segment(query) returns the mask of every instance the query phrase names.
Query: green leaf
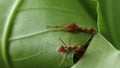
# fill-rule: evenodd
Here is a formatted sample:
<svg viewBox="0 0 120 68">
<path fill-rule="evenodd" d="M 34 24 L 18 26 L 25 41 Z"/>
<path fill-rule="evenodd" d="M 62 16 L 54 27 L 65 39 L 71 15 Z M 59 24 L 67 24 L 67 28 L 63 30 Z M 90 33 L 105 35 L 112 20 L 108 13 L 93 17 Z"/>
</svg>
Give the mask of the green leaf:
<svg viewBox="0 0 120 68">
<path fill-rule="evenodd" d="M 5 62 L 9 67 L 20 68 L 54 68 L 61 67 L 61 68 L 65 67 L 69 67 L 73 65 L 73 54 L 72 52 L 67 54 L 66 58 L 64 58 L 65 54 L 56 52 L 56 48 L 59 46 L 63 45 L 58 38 L 61 38 L 67 45 L 68 43 L 68 39 L 72 36 L 71 45 L 79 44 L 78 43 L 82 45 L 91 37 L 91 35 L 86 33 L 80 33 L 76 34 L 67 32 L 63 32 L 59 31 L 58 32 L 54 32 L 54 30 L 58 30 L 55 28 L 51 29 L 47 29 L 47 25 L 53 26 L 56 25 L 63 25 L 69 23 L 74 22 L 80 27 L 88 28 L 92 27 L 96 29 L 96 24 L 94 19 L 92 18 L 91 17 L 81 4 L 79 0 L 35 0 L 16 0 L 13 4 L 13 6 L 9 13 L 9 15 L 5 17 L 4 21 L 2 22 L 6 23 L 4 29 L 4 34 L 2 40 L 2 54 Z M 9 50 L 6 49 L 9 48 Z M 61 59 L 59 58 L 62 57 Z M 12 61 L 12 65 L 11 63 Z"/>
<path fill-rule="evenodd" d="M 99 16 L 98 19 L 99 17 L 98 22 L 98 27 L 100 32 L 113 44 L 114 44 L 114 46 L 118 49 L 120 49 L 120 30 L 119 32 L 120 22 L 119 24 L 120 18 L 119 20 L 120 16 L 120 8 L 119 10 L 120 3 L 119 5 L 120 1 L 120 0 L 99 0 L 98 4 L 99 2 L 98 15 Z"/>
<path fill-rule="evenodd" d="M 78 62 L 71 68 L 120 68 L 120 58 L 119 60 L 120 56 L 120 52 L 116 49 L 113 47 L 113 45 L 109 43 L 110 42 L 106 40 L 101 34 L 97 33 L 94 37 L 90 43 L 90 44 L 86 52 L 79 61 L 80 62 Z"/>
<path fill-rule="evenodd" d="M 85 6 L 85 9 L 94 20 L 97 21 L 97 12 L 96 7 L 97 9 L 97 4 L 96 0 L 80 0 L 80 1 L 83 6 L 84 8 Z"/>
<path fill-rule="evenodd" d="M 3 53 L 2 48 L 2 39 L 4 30 L 4 26 L 10 11 L 13 6 L 13 5 L 15 1 L 16 0 L 10 0 L 8 1 L 4 0 L 0 0 L 0 68 L 5 68 L 6 66 L 3 60 L 3 58 L 2 51 Z"/>
</svg>

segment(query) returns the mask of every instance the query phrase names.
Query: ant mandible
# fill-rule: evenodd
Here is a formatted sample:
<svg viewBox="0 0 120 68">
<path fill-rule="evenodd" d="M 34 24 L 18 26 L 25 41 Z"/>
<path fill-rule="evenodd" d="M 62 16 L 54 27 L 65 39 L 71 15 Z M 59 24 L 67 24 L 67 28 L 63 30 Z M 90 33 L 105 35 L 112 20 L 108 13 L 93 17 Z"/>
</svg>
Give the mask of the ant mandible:
<svg viewBox="0 0 120 68">
<path fill-rule="evenodd" d="M 67 29 L 63 31 L 67 32 L 76 33 L 81 32 L 90 33 L 90 34 L 95 32 L 94 28 L 82 28 L 78 26 L 74 23 L 70 23 L 60 26 L 47 26 L 47 28 L 65 28 Z"/>
</svg>

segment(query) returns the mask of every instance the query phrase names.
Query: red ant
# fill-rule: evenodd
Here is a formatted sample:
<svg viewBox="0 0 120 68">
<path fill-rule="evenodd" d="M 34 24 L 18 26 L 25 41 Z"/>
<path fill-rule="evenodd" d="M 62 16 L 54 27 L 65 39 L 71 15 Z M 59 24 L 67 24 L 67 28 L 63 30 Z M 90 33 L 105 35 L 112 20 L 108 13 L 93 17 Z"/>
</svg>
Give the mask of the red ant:
<svg viewBox="0 0 120 68">
<path fill-rule="evenodd" d="M 75 23 L 68 23 L 70 24 L 66 24 L 62 26 L 47 26 L 47 28 L 65 28 L 68 29 L 64 31 L 68 32 L 76 33 L 80 32 L 93 33 L 95 32 L 94 28 L 82 28 L 78 27 Z"/>
<path fill-rule="evenodd" d="M 66 53 L 66 55 L 64 55 L 64 59 L 65 58 L 67 54 L 73 51 L 75 56 L 79 57 L 78 53 L 79 54 L 80 53 L 84 53 L 86 49 L 85 48 L 84 46 L 79 45 L 75 46 L 77 45 L 73 46 L 70 46 L 70 38 L 69 41 L 68 47 L 63 40 L 59 38 L 59 40 L 64 44 L 58 47 L 57 48 L 57 52 L 64 53 Z"/>
<path fill-rule="evenodd" d="M 69 43 L 67 47 L 65 43 L 62 39 L 59 38 L 59 40 L 64 44 L 58 47 L 57 48 L 57 52 L 64 53 L 66 53 L 66 55 L 64 55 L 64 60 L 66 56 L 69 52 L 74 52 L 73 60 L 75 64 L 76 63 L 84 53 L 85 52 L 87 48 L 90 43 L 90 42 L 92 39 L 94 35 L 94 33 L 91 37 L 83 46 L 79 45 L 70 46 L 70 41 L 71 37 L 69 40 Z"/>
</svg>

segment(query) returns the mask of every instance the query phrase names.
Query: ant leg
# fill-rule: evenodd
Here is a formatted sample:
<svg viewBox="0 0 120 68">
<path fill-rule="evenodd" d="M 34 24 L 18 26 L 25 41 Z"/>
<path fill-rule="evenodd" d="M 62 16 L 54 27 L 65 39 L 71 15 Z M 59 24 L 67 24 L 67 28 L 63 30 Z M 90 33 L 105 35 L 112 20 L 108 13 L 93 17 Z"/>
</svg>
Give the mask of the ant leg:
<svg viewBox="0 0 120 68">
<path fill-rule="evenodd" d="M 72 37 L 70 37 L 68 41 L 68 46 L 72 45 L 71 44 L 70 45 Z"/>
<path fill-rule="evenodd" d="M 67 53 L 66 53 L 63 58 L 65 61 L 66 56 L 67 58 Z"/>
<path fill-rule="evenodd" d="M 64 41 L 60 38 L 58 39 L 65 45 L 63 46 L 67 46 Z"/>
<path fill-rule="evenodd" d="M 79 58 L 80 57 L 78 52 L 77 52 L 74 54 L 76 58 Z"/>
<path fill-rule="evenodd" d="M 63 53 L 59 54 L 59 59 L 62 59 L 62 54 Z"/>
<path fill-rule="evenodd" d="M 66 61 L 66 56 L 67 58 L 68 53 L 66 53 L 63 58 L 64 62 Z"/>
</svg>

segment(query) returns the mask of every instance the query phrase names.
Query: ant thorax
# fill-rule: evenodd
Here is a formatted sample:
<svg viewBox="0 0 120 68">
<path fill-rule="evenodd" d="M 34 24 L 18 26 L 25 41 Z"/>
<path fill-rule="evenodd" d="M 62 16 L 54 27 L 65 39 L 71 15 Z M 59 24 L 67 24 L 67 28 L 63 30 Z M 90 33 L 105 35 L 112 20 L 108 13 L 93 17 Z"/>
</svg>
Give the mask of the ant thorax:
<svg viewBox="0 0 120 68">
<path fill-rule="evenodd" d="M 76 46 L 68 46 L 70 47 L 65 47 L 65 48 L 64 52 L 69 53 L 70 52 L 74 52 L 76 48 Z"/>
<path fill-rule="evenodd" d="M 57 48 L 57 52 L 61 52 L 68 53 L 73 51 L 78 47 L 76 46 L 71 46 L 67 47 L 62 45 L 58 47 Z"/>
</svg>

